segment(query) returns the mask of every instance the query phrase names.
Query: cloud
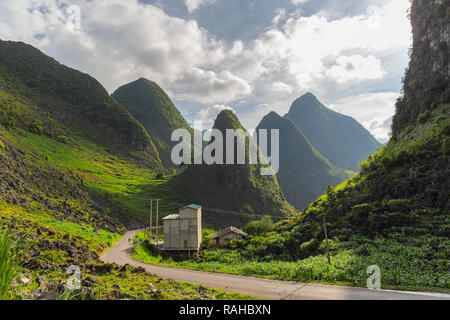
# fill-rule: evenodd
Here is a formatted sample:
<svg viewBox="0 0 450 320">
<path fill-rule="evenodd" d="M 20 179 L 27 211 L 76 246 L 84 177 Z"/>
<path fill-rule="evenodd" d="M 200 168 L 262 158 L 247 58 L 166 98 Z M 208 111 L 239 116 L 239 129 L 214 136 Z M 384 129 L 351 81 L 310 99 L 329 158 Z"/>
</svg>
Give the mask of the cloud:
<svg viewBox="0 0 450 320">
<path fill-rule="evenodd" d="M 276 92 L 287 93 L 292 93 L 293 91 L 293 89 L 291 85 L 281 82 L 274 82 L 272 86 L 272 90 Z"/>
<path fill-rule="evenodd" d="M 202 122 L 203 128 L 203 129 L 207 128 L 211 128 L 214 123 L 216 118 L 218 114 L 224 110 L 230 110 L 234 112 L 235 112 L 234 109 L 229 106 L 217 104 L 203 109 L 196 115 L 195 120 L 197 122 Z"/>
<path fill-rule="evenodd" d="M 310 0 L 292 0 L 291 2 L 293 3 L 291 4 L 298 5 L 308 2 Z"/>
<path fill-rule="evenodd" d="M 326 75 L 335 80 L 339 83 L 345 83 L 352 80 L 357 80 L 357 81 L 377 79 L 382 78 L 386 73 L 382 68 L 380 60 L 371 55 L 364 57 L 360 55 L 354 55 L 350 56 L 341 56 L 336 59 L 336 64 L 326 71 Z"/>
<path fill-rule="evenodd" d="M 245 36 L 236 41 L 220 40 L 185 13 L 183 18 L 170 16 L 156 5 L 146 4 L 141 1 L 103 0 L 92 1 L 86 0 L 16 0 L 0 2 L 0 38 L 30 43 L 61 62 L 94 76 L 111 92 L 121 85 L 143 76 L 156 81 L 192 115 L 211 105 L 232 105 L 246 121 L 245 125 L 254 127 L 267 110 L 256 106 L 269 106 L 281 114 L 286 112 L 293 100 L 307 91 L 312 91 L 327 104 L 335 103 L 347 96 L 358 97 L 369 92 L 399 91 L 390 87 L 396 80 L 386 77 L 385 73 L 398 75 L 398 84 L 407 60 L 407 51 L 410 44 L 410 25 L 406 17 L 409 0 L 370 0 L 375 6 L 369 7 L 366 12 L 359 10 L 357 15 L 343 14 L 337 16 L 327 10 L 331 1 L 322 2 L 323 10 L 316 10 L 314 14 L 305 15 L 303 10 L 313 5 L 311 1 L 293 15 L 291 0 L 273 5 L 264 28 L 250 31 L 256 35 L 249 40 Z M 365 107 L 372 113 L 383 112 L 373 125 L 365 119 L 365 125 L 378 135 L 382 135 L 381 126 L 393 112 L 393 103 L 388 107 L 384 98 L 382 109 L 371 103 Z M 70 28 L 66 8 L 74 3 L 81 8 L 81 29 Z M 217 7 L 224 12 L 228 6 L 247 7 L 237 1 L 216 0 Z M 184 2 L 191 12 L 213 2 L 209 0 Z M 221 24 L 222 20 L 213 18 L 210 23 Z M 258 14 L 259 9 L 255 6 L 249 14 Z M 245 16 L 246 24 L 254 21 Z M 247 33 L 237 25 L 234 29 Z"/>
<path fill-rule="evenodd" d="M 252 92 L 250 85 L 244 80 L 227 71 L 217 73 L 213 71 L 208 71 L 198 68 L 194 68 L 183 74 L 175 81 L 175 97 L 179 100 L 187 100 L 194 101 L 206 104 L 219 102 L 226 103 L 248 95 Z"/>
<path fill-rule="evenodd" d="M 336 111 L 353 117 L 359 122 L 378 139 L 383 142 L 387 141 L 391 126 L 395 103 L 400 94 L 396 92 L 381 92 L 377 93 L 369 93 L 346 97 L 338 100 L 329 107 Z"/>
<path fill-rule="evenodd" d="M 201 6 L 210 4 L 216 1 L 214 0 L 185 0 L 185 3 L 188 9 L 189 13 L 191 13 L 198 9 Z"/>
</svg>

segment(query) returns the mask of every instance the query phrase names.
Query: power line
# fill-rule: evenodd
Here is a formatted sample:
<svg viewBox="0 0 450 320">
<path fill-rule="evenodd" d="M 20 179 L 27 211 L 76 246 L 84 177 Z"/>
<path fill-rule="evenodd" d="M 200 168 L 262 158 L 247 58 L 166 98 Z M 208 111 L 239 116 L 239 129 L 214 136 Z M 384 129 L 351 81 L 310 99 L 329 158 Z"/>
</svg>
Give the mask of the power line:
<svg viewBox="0 0 450 320">
<path fill-rule="evenodd" d="M 244 213 L 238 212 L 212 208 L 207 207 L 203 207 L 204 210 L 218 213 L 231 214 L 243 216 L 254 217 L 263 217 L 267 215 Z M 268 215 L 272 218 L 279 219 L 287 219 L 287 217 L 283 216 L 274 216 Z"/>
</svg>

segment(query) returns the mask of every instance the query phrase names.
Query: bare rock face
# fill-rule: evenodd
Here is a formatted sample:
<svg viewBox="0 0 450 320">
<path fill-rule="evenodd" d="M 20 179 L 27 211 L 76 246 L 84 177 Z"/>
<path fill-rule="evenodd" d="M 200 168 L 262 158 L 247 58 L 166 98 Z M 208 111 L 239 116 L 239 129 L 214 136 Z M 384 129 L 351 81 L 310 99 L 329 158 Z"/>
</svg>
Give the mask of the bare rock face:
<svg viewBox="0 0 450 320">
<path fill-rule="evenodd" d="M 411 19 L 413 34 L 413 45 L 410 64 L 405 76 L 404 83 L 404 97 L 397 102 L 397 113 L 394 118 L 393 129 L 394 135 L 409 124 L 415 121 L 421 113 L 434 109 L 438 104 L 450 102 L 449 78 L 450 74 L 450 0 L 413 0 L 411 8 Z"/>
</svg>

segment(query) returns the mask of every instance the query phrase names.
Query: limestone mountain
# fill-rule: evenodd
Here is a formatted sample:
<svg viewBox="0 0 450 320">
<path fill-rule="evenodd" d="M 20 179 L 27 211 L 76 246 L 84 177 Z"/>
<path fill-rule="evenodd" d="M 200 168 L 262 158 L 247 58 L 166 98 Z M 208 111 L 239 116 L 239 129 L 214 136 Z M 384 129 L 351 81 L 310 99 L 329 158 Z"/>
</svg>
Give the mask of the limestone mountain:
<svg viewBox="0 0 450 320">
<path fill-rule="evenodd" d="M 449 85 L 450 69 L 450 21 L 449 0 L 430 0 L 428 1 L 413 1 L 411 9 L 411 17 L 413 32 L 413 50 L 410 61 L 404 80 L 404 94 L 398 101 L 396 106 L 397 110 L 393 122 L 393 133 L 397 134 L 406 126 L 414 123 L 420 114 L 427 111 L 433 112 L 439 105 L 450 101 L 450 89 Z"/>
<path fill-rule="evenodd" d="M 334 165 L 345 170 L 351 170 L 355 171 L 359 169 L 359 164 L 371 154 L 377 151 L 381 144 L 360 124 L 354 119 L 331 110 L 326 107 L 311 93 L 307 93 L 294 102 L 285 117 L 293 122 L 301 131 L 313 146 L 326 158 Z"/>
<path fill-rule="evenodd" d="M 183 195 L 187 202 L 200 203 L 206 207 L 204 217 L 209 224 L 220 227 L 232 225 L 241 226 L 255 215 L 288 216 L 295 212 L 294 208 L 288 203 L 278 183 L 276 176 L 265 176 L 260 173 L 261 165 L 255 165 L 249 164 L 247 156 L 246 164 L 237 164 L 229 165 L 223 164 L 203 165 L 190 165 L 184 172 L 177 176 L 174 182 L 177 188 Z M 231 110 L 224 110 L 218 115 L 213 128 L 221 131 L 225 137 L 225 129 L 244 129 L 236 115 Z M 225 210 L 243 214 L 243 215 L 228 213 L 220 214 L 208 210 L 207 207 L 215 209 Z M 248 152 L 248 144 L 245 151 Z M 226 152 L 223 157 L 226 158 Z"/>
<path fill-rule="evenodd" d="M 142 78 L 120 87 L 112 95 L 115 99 L 131 113 L 145 128 L 155 144 L 160 156 L 162 162 L 165 167 L 172 167 L 174 166 L 171 160 L 171 152 L 172 148 L 176 143 L 171 141 L 172 132 L 177 129 L 186 129 L 192 132 L 192 130 L 187 122 L 168 96 L 156 83 L 146 79 Z"/>
<path fill-rule="evenodd" d="M 275 112 L 271 112 L 262 119 L 256 130 L 265 129 L 278 129 L 280 134 L 280 168 L 277 176 L 279 183 L 289 202 L 299 209 L 303 209 L 325 192 L 328 185 L 335 185 L 341 182 L 345 179 L 346 175 L 343 171 L 335 167 L 323 156 L 316 150 L 292 121 L 282 117 Z"/>
<path fill-rule="evenodd" d="M 47 56 L 32 46 L 20 42 L 0 41 L 0 66 L 1 86 L 6 89 L 20 92 L 33 106 L 33 112 L 21 113 L 11 109 L 6 116 L 9 120 L 30 127 L 34 126 L 36 130 L 45 130 L 45 135 L 56 135 L 57 128 L 43 124 L 51 118 L 60 122 L 115 153 L 134 153 L 139 157 L 144 158 L 152 166 L 160 166 L 159 156 L 153 143 L 141 124 L 134 119 L 129 112 L 113 99 L 98 81 L 88 75 L 60 64 L 55 60 Z"/>
<path fill-rule="evenodd" d="M 408 258 L 408 262 L 423 273 L 434 272 L 448 275 L 448 269 L 441 263 L 448 260 L 450 229 L 448 214 L 450 210 L 449 194 L 450 186 L 450 102 L 447 95 L 449 86 L 448 80 L 449 61 L 440 60 L 445 56 L 439 48 L 449 43 L 450 35 L 448 31 L 448 13 L 450 9 L 450 1 L 429 1 L 413 0 L 411 14 L 414 41 L 411 56 L 411 67 L 407 72 L 404 94 L 399 100 L 395 117 L 393 135 L 389 143 L 378 152 L 371 156 L 362 164 L 360 173 L 350 180 L 343 183 L 314 202 L 302 213 L 278 225 L 279 230 L 286 236 L 286 250 L 296 257 L 305 255 L 306 244 L 319 243 L 324 237 L 322 216 L 326 217 L 329 238 L 348 243 L 365 243 L 368 247 L 387 238 L 391 247 L 398 251 L 411 253 L 418 246 L 413 243 L 419 241 L 427 250 L 417 259 Z M 389 252 L 379 252 L 377 256 L 372 256 L 366 248 L 355 254 L 370 258 L 371 263 L 378 264 L 388 256 Z M 417 103 L 419 97 L 426 97 L 433 105 Z M 447 284 L 428 281 L 434 285 L 448 288 Z M 430 78 L 440 79 L 438 87 Z M 419 279 L 416 285 L 423 285 L 423 279 Z M 418 91 L 412 90 L 411 82 Z M 441 16 L 447 12 L 447 19 Z"/>
</svg>

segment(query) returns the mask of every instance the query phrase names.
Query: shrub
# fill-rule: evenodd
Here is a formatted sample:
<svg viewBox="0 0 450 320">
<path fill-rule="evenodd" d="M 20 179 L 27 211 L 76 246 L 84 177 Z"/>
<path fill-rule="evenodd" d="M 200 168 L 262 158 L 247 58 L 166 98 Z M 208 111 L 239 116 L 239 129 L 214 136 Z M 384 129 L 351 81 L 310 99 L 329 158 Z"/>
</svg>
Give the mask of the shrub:
<svg viewBox="0 0 450 320">
<path fill-rule="evenodd" d="M 273 231 L 274 227 L 274 225 L 270 216 L 266 215 L 260 219 L 262 220 L 249 222 L 244 228 L 245 232 L 251 235 L 259 235 Z"/>
<path fill-rule="evenodd" d="M 301 244 L 300 247 L 300 251 L 303 256 L 306 257 L 314 255 L 317 251 L 321 243 L 316 239 L 315 238 Z"/>
<path fill-rule="evenodd" d="M 0 139 L 0 149 L 5 149 L 6 148 L 2 141 Z"/>
<path fill-rule="evenodd" d="M 418 118 L 418 122 L 421 124 L 425 123 L 430 117 L 431 116 L 431 112 L 428 110 L 420 114 Z"/>
</svg>

